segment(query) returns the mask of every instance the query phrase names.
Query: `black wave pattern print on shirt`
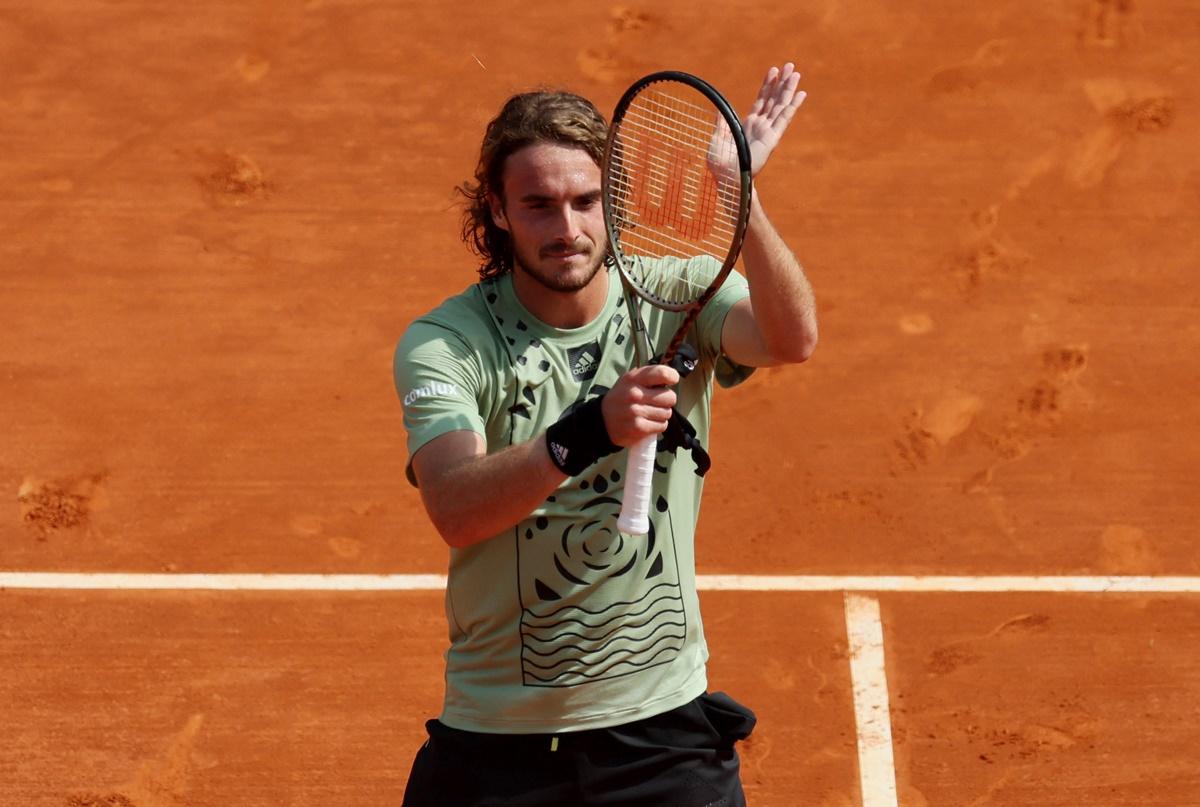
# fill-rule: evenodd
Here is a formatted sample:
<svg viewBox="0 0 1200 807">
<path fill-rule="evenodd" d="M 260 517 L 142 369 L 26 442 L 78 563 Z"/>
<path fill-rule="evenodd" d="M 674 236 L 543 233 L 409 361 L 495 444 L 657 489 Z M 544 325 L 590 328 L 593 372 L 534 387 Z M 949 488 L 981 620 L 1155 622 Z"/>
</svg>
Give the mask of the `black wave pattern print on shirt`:
<svg viewBox="0 0 1200 807">
<path fill-rule="evenodd" d="M 537 519 L 519 538 L 519 568 L 522 603 L 521 634 L 523 683 L 528 686 L 569 687 L 634 674 L 675 660 L 683 648 L 687 629 L 668 503 L 659 497 L 647 536 L 624 536 L 615 528 L 621 500 L 604 494 L 621 476 L 613 469 L 608 477 L 600 474 L 579 484 L 597 495 L 586 502 L 575 519 Z"/>
</svg>

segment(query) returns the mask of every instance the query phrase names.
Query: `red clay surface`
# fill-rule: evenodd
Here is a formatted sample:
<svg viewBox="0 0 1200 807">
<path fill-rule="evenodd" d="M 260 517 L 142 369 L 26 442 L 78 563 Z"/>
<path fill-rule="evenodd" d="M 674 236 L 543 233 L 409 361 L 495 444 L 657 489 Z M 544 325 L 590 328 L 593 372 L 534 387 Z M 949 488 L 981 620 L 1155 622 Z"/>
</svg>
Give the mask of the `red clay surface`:
<svg viewBox="0 0 1200 807">
<path fill-rule="evenodd" d="M 894 737 L 901 790 L 909 793 L 907 804 L 1112 805 L 1176 807 L 1200 802 L 1200 773 L 1190 753 L 1200 746 L 1200 702 L 1194 685 L 1200 629 L 1200 614 L 1195 598 L 1183 601 L 1154 596 L 1117 595 L 1106 597 L 1046 594 L 973 595 L 969 598 L 924 594 L 886 597 L 882 603 L 888 643 Z"/>
<path fill-rule="evenodd" d="M 759 183 L 768 211 L 807 267 L 818 294 L 823 342 L 807 367 L 764 371 L 743 388 L 719 395 L 699 553 L 703 573 L 1197 574 L 1200 362 L 1198 90 L 1200 29 L 1188 0 L 953 3 L 724 4 L 697 27 L 694 3 L 559 4 L 551 14 L 504 2 L 481 9 L 384 2 L 108 3 L 55 0 L 0 9 L 0 423 L 0 488 L 10 498 L 0 529 L 0 570 L 442 572 L 446 554 L 404 478 L 404 436 L 389 373 L 392 347 L 408 321 L 473 280 L 473 262 L 458 242 L 454 186 L 470 174 L 483 125 L 507 95 L 542 83 L 571 87 L 609 110 L 631 80 L 661 67 L 698 72 L 746 107 L 769 59 L 795 59 L 810 96 Z M 424 720 L 440 700 L 441 609 L 438 596 L 274 596 L 0 592 L 0 715 L 19 743 L 0 749 L 0 805 L 169 804 L 396 804 Z M 1198 804 L 1196 597 L 907 595 L 883 597 L 902 804 Z M 714 682 L 758 707 L 763 729 L 747 749 L 747 783 L 757 806 L 860 802 L 839 596 L 708 594 Z M 182 790 L 152 784 L 182 748 L 195 760 Z"/>
</svg>

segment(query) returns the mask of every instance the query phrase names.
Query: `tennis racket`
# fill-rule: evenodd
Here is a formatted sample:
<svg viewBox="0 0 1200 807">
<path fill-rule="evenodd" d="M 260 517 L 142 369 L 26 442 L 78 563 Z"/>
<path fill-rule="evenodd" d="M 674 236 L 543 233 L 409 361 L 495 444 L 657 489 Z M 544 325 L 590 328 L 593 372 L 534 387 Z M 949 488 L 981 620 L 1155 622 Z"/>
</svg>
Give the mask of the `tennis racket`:
<svg viewBox="0 0 1200 807">
<path fill-rule="evenodd" d="M 641 78 L 626 91 L 615 108 L 602 162 L 602 203 L 611 252 L 620 273 L 628 300 L 637 363 L 643 366 L 652 357 L 638 299 L 665 310 L 684 313 L 683 319 L 658 361 L 669 364 L 706 302 L 715 294 L 737 261 L 748 221 L 751 189 L 750 152 L 739 120 L 726 100 L 708 83 L 687 73 L 666 70 Z M 657 436 L 649 436 L 630 448 L 618 530 L 631 535 L 647 534 Z"/>
</svg>

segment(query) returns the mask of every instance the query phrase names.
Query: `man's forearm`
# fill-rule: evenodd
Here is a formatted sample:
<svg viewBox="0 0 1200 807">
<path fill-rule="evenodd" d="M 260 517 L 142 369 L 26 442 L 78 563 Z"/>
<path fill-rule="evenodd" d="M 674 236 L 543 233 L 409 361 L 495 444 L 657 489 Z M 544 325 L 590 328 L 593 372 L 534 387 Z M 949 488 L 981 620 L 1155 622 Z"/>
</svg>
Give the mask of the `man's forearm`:
<svg viewBox="0 0 1200 807">
<path fill-rule="evenodd" d="M 750 218 L 742 252 L 743 263 L 749 283 L 754 316 L 764 344 L 776 360 L 786 362 L 804 361 L 810 356 L 817 342 L 817 323 L 815 299 L 811 285 L 794 255 L 767 217 L 755 190 L 751 203 Z"/>
<path fill-rule="evenodd" d="M 519 523 L 559 487 L 566 477 L 553 463 L 548 455 L 544 433 L 524 443 L 509 447 L 493 454 L 482 454 L 466 458 L 439 471 L 433 478 L 420 479 L 422 497 L 431 519 L 445 541 L 453 547 L 462 548 L 487 539 Z"/>
</svg>

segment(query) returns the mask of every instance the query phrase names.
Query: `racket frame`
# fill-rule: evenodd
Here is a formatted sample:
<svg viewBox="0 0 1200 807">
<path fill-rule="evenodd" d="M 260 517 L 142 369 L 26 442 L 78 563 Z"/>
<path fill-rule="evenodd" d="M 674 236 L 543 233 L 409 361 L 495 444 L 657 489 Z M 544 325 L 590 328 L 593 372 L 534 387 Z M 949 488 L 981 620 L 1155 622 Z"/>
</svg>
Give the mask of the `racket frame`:
<svg viewBox="0 0 1200 807">
<path fill-rule="evenodd" d="M 638 366 L 647 365 L 652 350 L 640 311 L 639 298 L 666 311 L 686 312 L 671 341 L 658 359 L 658 363 L 670 363 L 703 307 L 715 294 L 732 270 L 739 256 L 748 224 L 752 185 L 750 153 L 740 121 L 729 103 L 711 84 L 691 74 L 679 71 L 659 71 L 640 78 L 625 91 L 615 108 L 606 141 L 601 165 L 602 181 L 601 197 L 609 251 L 615 262 L 625 291 L 633 335 L 635 355 Z M 622 251 L 613 196 L 617 193 L 612 185 L 611 167 L 621 127 L 626 112 L 640 93 L 653 85 L 666 82 L 680 83 L 694 89 L 707 99 L 726 122 L 738 157 L 739 205 L 733 239 L 721 267 L 705 291 L 688 303 L 678 303 L 664 299 L 641 287 L 628 268 L 629 260 Z M 645 534 L 648 529 L 648 504 L 657 440 L 655 434 L 630 447 L 626 478 L 625 497 L 618 523 L 619 530 L 628 534 Z"/>
</svg>

